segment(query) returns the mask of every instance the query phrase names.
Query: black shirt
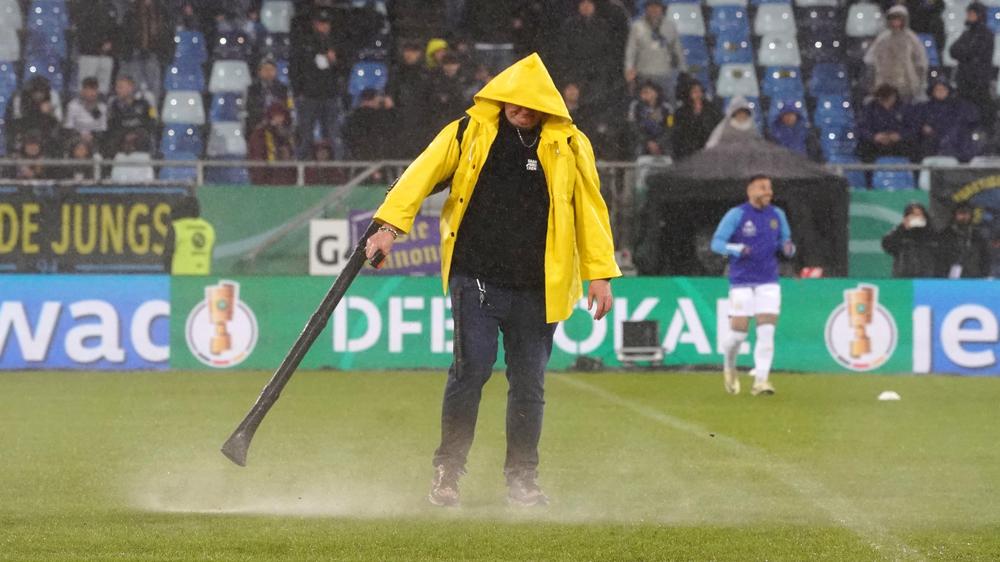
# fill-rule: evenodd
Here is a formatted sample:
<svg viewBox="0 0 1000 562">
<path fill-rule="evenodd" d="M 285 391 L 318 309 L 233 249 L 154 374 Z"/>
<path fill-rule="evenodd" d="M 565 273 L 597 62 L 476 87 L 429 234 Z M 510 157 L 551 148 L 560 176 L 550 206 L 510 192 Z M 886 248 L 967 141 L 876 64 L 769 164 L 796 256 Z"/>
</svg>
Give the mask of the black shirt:
<svg viewBox="0 0 1000 562">
<path fill-rule="evenodd" d="M 501 112 L 499 130 L 481 172 L 458 231 L 451 269 L 453 273 L 475 277 L 500 286 L 524 288 L 544 288 L 544 260 L 549 208 L 549 197 L 545 176 L 537 155 L 540 127 L 519 133 Z"/>
</svg>

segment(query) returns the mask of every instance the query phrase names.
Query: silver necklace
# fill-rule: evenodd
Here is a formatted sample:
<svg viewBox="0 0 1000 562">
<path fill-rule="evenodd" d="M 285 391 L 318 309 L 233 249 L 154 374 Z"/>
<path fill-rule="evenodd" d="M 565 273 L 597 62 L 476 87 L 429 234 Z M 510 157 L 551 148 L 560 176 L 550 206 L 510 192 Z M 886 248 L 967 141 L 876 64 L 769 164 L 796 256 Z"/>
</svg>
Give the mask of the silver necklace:
<svg viewBox="0 0 1000 562">
<path fill-rule="evenodd" d="M 530 144 L 526 144 L 523 138 L 520 128 L 515 127 L 517 134 L 522 145 L 526 148 L 530 148 L 534 146 L 538 141 L 540 137 L 540 132 L 536 137 Z"/>
</svg>

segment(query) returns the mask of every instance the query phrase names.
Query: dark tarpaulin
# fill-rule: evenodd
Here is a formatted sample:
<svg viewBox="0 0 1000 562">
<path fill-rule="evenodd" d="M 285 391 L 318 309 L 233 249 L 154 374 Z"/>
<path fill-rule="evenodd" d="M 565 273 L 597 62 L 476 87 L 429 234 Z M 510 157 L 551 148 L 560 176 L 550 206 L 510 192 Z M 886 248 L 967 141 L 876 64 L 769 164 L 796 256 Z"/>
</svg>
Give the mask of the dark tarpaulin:
<svg viewBox="0 0 1000 562">
<path fill-rule="evenodd" d="M 773 177 L 775 196 L 774 203 L 786 212 L 799 253 L 794 260 L 795 269 L 802 267 L 823 267 L 825 276 L 847 276 L 849 195 L 847 181 L 803 157 L 762 139 L 735 144 L 726 144 L 699 152 L 665 171 L 649 178 L 646 200 L 640 204 L 638 236 L 634 241 L 636 267 L 641 275 L 719 275 L 724 262 L 723 258 L 713 256 L 708 246 L 715 229 L 727 210 L 746 201 L 746 184 L 750 176 L 760 173 Z"/>
</svg>

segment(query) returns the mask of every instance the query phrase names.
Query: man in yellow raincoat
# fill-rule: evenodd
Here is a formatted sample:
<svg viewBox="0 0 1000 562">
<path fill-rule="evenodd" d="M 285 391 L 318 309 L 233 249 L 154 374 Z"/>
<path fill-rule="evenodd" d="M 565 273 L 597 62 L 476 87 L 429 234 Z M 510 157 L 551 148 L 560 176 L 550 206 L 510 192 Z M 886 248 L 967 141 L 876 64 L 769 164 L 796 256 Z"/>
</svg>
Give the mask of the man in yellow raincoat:
<svg viewBox="0 0 1000 562">
<path fill-rule="evenodd" d="M 569 316 L 582 295 L 581 278 L 589 281 L 588 306 L 599 321 L 612 306 L 610 279 L 622 275 L 616 264 L 607 208 L 601 195 L 593 150 L 587 137 L 573 125 L 567 109 L 540 58 L 535 53 L 509 67 L 487 84 L 477 95 L 466 116 L 447 125 L 404 172 L 374 217 L 382 227 L 368 242 L 367 253 L 370 258 L 378 250 L 388 255 L 397 236 L 410 230 L 420 206 L 436 185 L 451 178 L 451 189 L 441 217 L 443 284 L 451 296 L 454 322 L 454 360 L 450 369 L 442 407 L 442 438 L 434 458 L 435 473 L 429 498 L 434 505 L 453 506 L 459 503 L 458 485 L 473 439 L 482 388 L 490 376 L 498 353 L 498 335 L 502 331 L 509 384 L 507 415 L 507 455 L 504 470 L 511 504 L 529 506 L 546 504 L 548 500 L 537 484 L 538 446 L 542 426 L 544 370 L 549 359 L 556 324 Z"/>
</svg>

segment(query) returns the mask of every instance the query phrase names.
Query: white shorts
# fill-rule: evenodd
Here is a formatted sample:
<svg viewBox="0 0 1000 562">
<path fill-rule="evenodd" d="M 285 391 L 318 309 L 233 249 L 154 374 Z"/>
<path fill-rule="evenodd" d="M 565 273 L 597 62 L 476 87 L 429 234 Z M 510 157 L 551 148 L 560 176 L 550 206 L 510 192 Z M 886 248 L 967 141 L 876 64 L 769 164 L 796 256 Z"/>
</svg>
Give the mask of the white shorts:
<svg viewBox="0 0 1000 562">
<path fill-rule="evenodd" d="M 768 314 L 779 315 L 781 305 L 781 292 L 780 285 L 776 283 L 771 283 L 751 287 L 749 286 L 731 288 L 729 294 L 729 317 L 750 317 L 762 314 Z"/>
</svg>

